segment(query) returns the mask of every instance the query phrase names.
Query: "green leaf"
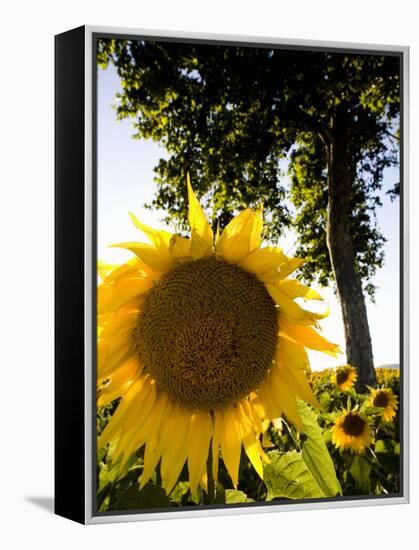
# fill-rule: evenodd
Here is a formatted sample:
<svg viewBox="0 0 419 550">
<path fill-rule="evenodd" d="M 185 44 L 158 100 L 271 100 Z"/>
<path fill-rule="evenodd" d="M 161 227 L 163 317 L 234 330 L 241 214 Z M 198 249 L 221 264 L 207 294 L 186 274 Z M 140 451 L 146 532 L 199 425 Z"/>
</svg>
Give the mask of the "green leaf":
<svg viewBox="0 0 419 550">
<path fill-rule="evenodd" d="M 360 489 L 368 493 L 370 488 L 370 476 L 372 468 L 371 464 L 367 461 L 365 457 L 356 455 L 353 459 L 352 464 L 349 470 L 352 476 L 356 482 Z"/>
<path fill-rule="evenodd" d="M 283 454 L 277 451 L 272 451 L 268 453 L 270 463 L 264 465 L 264 480 L 268 490 L 266 501 L 270 501 L 276 498 L 301 499 L 314 498 L 321 498 L 326 496 L 313 477 L 302 457 L 301 453 L 294 450 Z"/>
<path fill-rule="evenodd" d="M 254 502 L 254 499 L 250 498 L 242 491 L 236 490 L 228 489 L 226 490 L 225 491 L 225 501 L 227 504 L 231 504 L 247 502 Z"/>
<path fill-rule="evenodd" d="M 223 490 L 222 488 L 217 491 L 215 502 L 218 504 L 232 504 L 250 502 L 254 502 L 254 500 L 246 495 L 243 491 L 230 489 Z"/>
<path fill-rule="evenodd" d="M 389 440 L 385 439 L 387 440 L 377 440 L 375 443 L 375 453 L 378 454 L 394 454 L 394 449 L 395 443 L 393 440 Z"/>
<path fill-rule="evenodd" d="M 183 496 L 188 492 L 189 488 L 189 483 L 186 481 L 180 481 L 182 482 L 178 482 L 172 491 L 170 495 L 170 499 L 178 503 L 181 503 Z"/>
<path fill-rule="evenodd" d="M 318 396 L 318 400 L 323 409 L 328 409 L 329 406 L 331 402 L 330 392 L 324 391 Z"/>
<path fill-rule="evenodd" d="M 115 504 L 114 510 L 127 510 L 161 508 L 170 506 L 170 500 L 163 489 L 153 484 L 149 483 L 140 491 L 137 484 L 131 486 L 123 493 Z"/>
<path fill-rule="evenodd" d="M 336 475 L 335 467 L 326 445 L 322 432 L 317 420 L 317 415 L 310 409 L 308 405 L 299 400 L 297 404 L 299 414 L 303 422 L 303 427 L 301 431 L 306 437 L 302 445 L 302 457 L 314 478 L 321 489 L 327 497 L 332 497 L 342 494 L 342 490 Z"/>
<path fill-rule="evenodd" d="M 363 414 L 370 415 L 378 415 L 382 413 L 383 412 L 383 408 L 381 407 L 375 407 L 367 405 L 366 405 L 360 409 Z"/>
</svg>

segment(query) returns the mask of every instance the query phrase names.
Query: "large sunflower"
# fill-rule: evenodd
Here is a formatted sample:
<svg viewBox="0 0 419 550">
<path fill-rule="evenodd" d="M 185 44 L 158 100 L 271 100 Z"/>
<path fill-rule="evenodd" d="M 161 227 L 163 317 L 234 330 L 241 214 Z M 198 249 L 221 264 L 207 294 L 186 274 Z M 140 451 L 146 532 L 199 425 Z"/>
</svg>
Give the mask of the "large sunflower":
<svg viewBox="0 0 419 550">
<path fill-rule="evenodd" d="M 371 429 L 365 416 L 355 411 L 348 411 L 337 418 L 332 429 L 332 441 L 336 448 L 343 450 L 343 451 L 348 450 L 356 454 L 361 454 L 365 449 L 371 445 L 372 439 Z"/>
<path fill-rule="evenodd" d="M 373 407 L 378 407 L 382 408 L 381 416 L 384 422 L 389 422 L 396 416 L 396 412 L 398 407 L 398 402 L 397 397 L 390 388 L 383 388 L 379 389 L 371 389 L 371 395 L 370 402 Z"/>
<path fill-rule="evenodd" d="M 265 457 L 260 441 L 264 428 L 272 420 L 284 415 L 297 427 L 301 427 L 296 400 L 300 398 L 314 405 L 318 405 L 305 377 L 309 366 L 306 347 L 336 356 L 339 348 L 317 333 L 317 320 L 325 315 L 308 311 L 295 302 L 295 298 L 320 299 L 318 294 L 289 276 L 302 263 L 301 259 L 287 257 L 278 247 L 262 247 L 262 211 L 246 209 L 231 221 L 220 235 L 215 236 L 188 182 L 190 239 L 149 228 L 130 214 L 135 226 L 147 236 L 151 244 L 132 242 L 117 245 L 133 252 L 135 257 L 119 267 L 100 265 L 99 271 L 102 281 L 98 288 L 98 407 L 121 398 L 116 410 L 99 438 L 99 448 L 113 442 L 112 459 L 122 470 L 133 453 L 144 445 L 144 463 L 140 483 L 141 487 L 149 480 L 159 463 L 163 488 L 169 493 L 177 481 L 183 466 L 187 462 L 191 493 L 199 486 L 206 487 L 207 461 L 213 465 L 209 472 L 217 480 L 220 455 L 236 488 L 242 446 L 258 475 L 263 476 L 262 461 Z"/>
</svg>

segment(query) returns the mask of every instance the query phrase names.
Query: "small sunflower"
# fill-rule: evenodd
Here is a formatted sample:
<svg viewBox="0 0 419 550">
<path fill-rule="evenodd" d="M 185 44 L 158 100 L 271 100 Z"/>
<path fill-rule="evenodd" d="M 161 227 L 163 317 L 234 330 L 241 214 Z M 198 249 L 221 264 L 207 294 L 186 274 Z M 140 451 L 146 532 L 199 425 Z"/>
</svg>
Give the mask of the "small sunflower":
<svg viewBox="0 0 419 550">
<path fill-rule="evenodd" d="M 383 389 L 372 389 L 370 402 L 373 407 L 379 407 L 383 409 L 381 415 L 384 422 L 389 422 L 395 417 L 398 406 L 398 401 L 396 396 L 391 389 L 381 388 Z"/>
<path fill-rule="evenodd" d="M 159 464 L 163 488 L 169 493 L 177 482 L 183 466 L 187 463 L 191 493 L 199 486 L 206 487 L 207 459 L 211 452 L 212 476 L 217 480 L 219 460 L 221 456 L 235 488 L 237 483 L 242 446 L 258 475 L 263 476 L 262 460 L 266 459 L 261 443 L 261 435 L 269 422 L 284 415 L 298 428 L 302 425 L 297 409 L 297 398 L 318 405 L 305 376 L 309 366 L 306 347 L 336 356 L 340 349 L 317 332 L 318 320 L 326 315 L 308 311 L 295 302 L 295 298 L 320 299 L 318 294 L 289 275 L 301 265 L 302 259 L 288 257 L 278 248 L 269 246 L 261 248 L 263 219 L 261 210 L 246 209 L 232 220 L 220 235 L 215 237 L 188 180 L 190 239 L 146 227 L 131 214 L 134 225 L 147 236 L 151 244 L 132 242 L 115 245 L 133 251 L 134 257 L 119 267 L 100 264 L 99 271 L 102 281 L 98 287 L 98 406 L 105 406 L 120 397 L 120 402 L 98 440 L 99 449 L 113 442 L 112 460 L 122 470 L 133 453 L 144 446 L 144 464 L 140 482 L 141 487 L 148 481 Z"/>
<path fill-rule="evenodd" d="M 359 454 L 363 452 L 365 448 L 369 447 L 372 441 L 372 435 L 370 426 L 365 416 L 357 412 L 349 411 L 338 417 L 332 429 L 332 441 L 335 447 L 344 451 L 349 450 L 355 454 Z"/>
<path fill-rule="evenodd" d="M 338 389 L 345 391 L 352 389 L 357 378 L 357 374 L 355 368 L 350 365 L 343 365 L 345 366 L 338 367 L 332 375 L 333 381 Z"/>
</svg>

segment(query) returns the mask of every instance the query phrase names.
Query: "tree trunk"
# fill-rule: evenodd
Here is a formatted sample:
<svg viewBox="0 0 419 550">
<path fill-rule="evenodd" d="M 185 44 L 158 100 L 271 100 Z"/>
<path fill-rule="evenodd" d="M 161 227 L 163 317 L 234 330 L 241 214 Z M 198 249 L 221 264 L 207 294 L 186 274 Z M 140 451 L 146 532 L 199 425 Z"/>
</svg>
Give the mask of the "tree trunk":
<svg viewBox="0 0 419 550">
<path fill-rule="evenodd" d="M 366 306 L 360 278 L 356 270 L 354 252 L 350 228 L 350 205 L 352 181 L 352 171 L 348 161 L 347 146 L 347 126 L 344 112 L 338 113 L 334 116 L 328 142 L 328 188 L 329 194 L 327 224 L 327 243 L 341 306 L 344 326 L 347 359 L 349 364 L 355 367 L 358 375 L 357 390 L 363 393 L 366 389 L 366 385 L 375 386 L 376 381 L 371 340 L 367 316 Z"/>
</svg>

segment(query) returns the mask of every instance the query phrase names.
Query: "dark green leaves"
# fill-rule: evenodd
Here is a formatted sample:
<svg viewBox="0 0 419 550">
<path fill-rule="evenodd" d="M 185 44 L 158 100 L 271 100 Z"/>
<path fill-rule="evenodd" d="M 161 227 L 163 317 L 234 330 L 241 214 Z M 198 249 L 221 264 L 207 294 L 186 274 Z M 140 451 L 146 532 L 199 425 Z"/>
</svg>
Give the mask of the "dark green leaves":
<svg viewBox="0 0 419 550">
<path fill-rule="evenodd" d="M 163 488 L 153 485 L 149 483 L 140 491 L 138 484 L 132 485 L 128 490 L 123 493 L 115 505 L 115 510 L 124 510 L 149 509 L 169 507 L 171 505 L 170 500 L 167 496 Z"/>
</svg>

